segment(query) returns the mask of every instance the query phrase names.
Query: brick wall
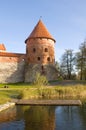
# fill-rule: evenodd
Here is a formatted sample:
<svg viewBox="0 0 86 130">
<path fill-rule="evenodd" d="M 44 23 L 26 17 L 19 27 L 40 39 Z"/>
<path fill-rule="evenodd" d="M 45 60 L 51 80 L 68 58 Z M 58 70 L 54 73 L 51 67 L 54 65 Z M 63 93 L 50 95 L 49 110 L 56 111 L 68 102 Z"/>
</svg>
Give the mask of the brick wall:
<svg viewBox="0 0 86 130">
<path fill-rule="evenodd" d="M 27 63 L 43 64 L 54 64 L 55 59 L 54 52 L 54 41 L 50 39 L 43 38 L 39 39 L 41 38 L 37 38 L 35 39 L 31 39 L 27 41 L 26 49 L 27 59 Z"/>
<path fill-rule="evenodd" d="M 25 54 L 12 53 L 6 52 L 0 52 L 0 83 L 10 83 L 23 82 L 24 80 L 24 76 L 25 62 Z"/>
</svg>

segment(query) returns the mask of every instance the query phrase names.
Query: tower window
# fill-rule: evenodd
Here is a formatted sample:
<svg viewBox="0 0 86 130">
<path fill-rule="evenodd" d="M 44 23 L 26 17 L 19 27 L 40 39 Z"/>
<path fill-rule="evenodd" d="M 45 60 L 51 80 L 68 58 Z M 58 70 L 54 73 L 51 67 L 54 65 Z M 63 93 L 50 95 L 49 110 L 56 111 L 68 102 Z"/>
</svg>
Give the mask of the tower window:
<svg viewBox="0 0 86 130">
<path fill-rule="evenodd" d="M 36 52 L 36 50 L 37 49 L 33 48 L 33 52 Z"/>
<path fill-rule="evenodd" d="M 42 64 L 41 69 L 42 67 L 42 72 L 44 70 L 44 66 Z"/>
<path fill-rule="evenodd" d="M 45 52 L 48 52 L 48 48 L 45 48 Z"/>
<path fill-rule="evenodd" d="M 40 57 L 36 58 L 39 60 L 37 61 L 40 61 Z"/>
<path fill-rule="evenodd" d="M 26 53 L 28 53 L 28 48 L 26 48 Z"/>
<path fill-rule="evenodd" d="M 49 58 L 48 56 L 47 61 L 50 61 L 50 57 Z"/>
</svg>

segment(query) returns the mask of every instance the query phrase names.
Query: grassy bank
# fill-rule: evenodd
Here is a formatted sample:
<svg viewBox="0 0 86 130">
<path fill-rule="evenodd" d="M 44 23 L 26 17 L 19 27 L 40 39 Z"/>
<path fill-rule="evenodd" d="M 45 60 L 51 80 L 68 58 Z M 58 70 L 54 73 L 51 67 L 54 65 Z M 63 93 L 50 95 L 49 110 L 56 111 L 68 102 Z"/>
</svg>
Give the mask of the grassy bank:
<svg viewBox="0 0 86 130">
<path fill-rule="evenodd" d="M 13 99 L 34 99 L 32 98 L 39 99 L 37 98 L 44 99 L 48 99 L 52 98 L 59 99 L 79 99 L 85 102 L 86 102 L 86 84 L 80 83 L 81 84 L 75 83 L 77 84 L 71 83 L 73 84 L 68 84 L 68 81 L 65 85 L 59 84 L 57 82 L 57 86 L 55 81 L 55 85 L 51 86 L 53 85 L 51 84 L 47 86 L 41 87 L 43 86 L 39 87 L 34 85 L 22 83 L 14 84 L 7 84 L 8 87 L 6 88 L 4 88 L 5 84 L 0 84 L 0 104 L 4 103 L 8 101 L 11 101 Z"/>
</svg>

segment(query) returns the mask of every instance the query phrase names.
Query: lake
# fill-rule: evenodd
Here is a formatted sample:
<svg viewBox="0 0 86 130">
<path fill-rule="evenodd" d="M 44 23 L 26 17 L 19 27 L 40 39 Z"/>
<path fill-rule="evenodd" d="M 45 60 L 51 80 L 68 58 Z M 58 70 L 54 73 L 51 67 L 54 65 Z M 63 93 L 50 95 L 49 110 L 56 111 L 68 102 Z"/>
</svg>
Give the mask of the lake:
<svg viewBox="0 0 86 130">
<path fill-rule="evenodd" d="M 25 106 L 18 105 L 18 106 L 13 107 L 2 112 L 0 112 L 0 130 L 86 130 L 86 105 L 80 106 L 27 106 L 29 105 Z"/>
</svg>

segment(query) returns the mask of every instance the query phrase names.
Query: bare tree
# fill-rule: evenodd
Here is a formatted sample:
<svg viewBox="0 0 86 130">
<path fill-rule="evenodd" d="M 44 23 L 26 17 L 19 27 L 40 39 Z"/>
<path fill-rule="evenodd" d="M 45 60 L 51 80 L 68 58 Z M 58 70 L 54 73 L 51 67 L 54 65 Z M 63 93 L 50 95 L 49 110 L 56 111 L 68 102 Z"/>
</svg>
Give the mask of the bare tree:
<svg viewBox="0 0 86 130">
<path fill-rule="evenodd" d="M 62 54 L 60 69 L 61 67 L 61 72 L 64 78 L 69 79 L 71 79 L 72 78 L 73 68 L 75 58 L 73 52 L 73 50 L 69 49 L 67 51 L 66 49 L 63 55 Z"/>
<path fill-rule="evenodd" d="M 76 67 L 78 71 L 78 72 L 80 75 L 80 80 L 81 80 L 85 79 L 86 81 L 86 41 L 84 41 L 80 46 L 79 51 L 76 55 Z"/>
</svg>

